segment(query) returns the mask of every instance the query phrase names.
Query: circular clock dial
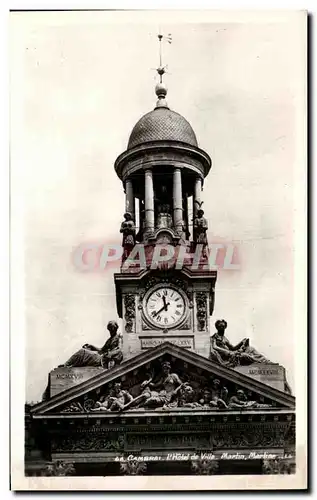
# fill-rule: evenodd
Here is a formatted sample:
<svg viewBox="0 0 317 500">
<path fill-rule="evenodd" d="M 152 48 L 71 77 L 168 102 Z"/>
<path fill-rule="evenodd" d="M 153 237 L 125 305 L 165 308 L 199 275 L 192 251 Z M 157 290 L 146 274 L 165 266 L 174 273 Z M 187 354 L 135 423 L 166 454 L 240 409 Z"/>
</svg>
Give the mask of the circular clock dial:
<svg viewBox="0 0 317 500">
<path fill-rule="evenodd" d="M 173 288 L 163 287 L 153 291 L 153 292 L 149 294 L 146 304 L 146 312 L 149 320 L 156 326 L 160 326 L 166 328 L 174 326 L 184 318 L 185 312 L 185 301 L 182 294 Z"/>
</svg>

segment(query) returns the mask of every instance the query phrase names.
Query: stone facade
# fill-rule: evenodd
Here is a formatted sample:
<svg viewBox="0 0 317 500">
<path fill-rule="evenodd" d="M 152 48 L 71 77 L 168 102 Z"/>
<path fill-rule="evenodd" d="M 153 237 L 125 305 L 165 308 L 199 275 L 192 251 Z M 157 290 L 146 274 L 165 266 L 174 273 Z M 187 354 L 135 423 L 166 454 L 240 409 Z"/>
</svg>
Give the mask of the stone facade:
<svg viewBox="0 0 317 500">
<path fill-rule="evenodd" d="M 26 420 L 27 449 L 26 454 L 26 473 L 30 475 L 69 474 L 83 474 L 84 463 L 93 474 L 162 474 L 171 466 L 174 472 L 186 470 L 186 474 L 207 474 L 228 473 L 228 467 L 234 473 L 240 462 L 246 462 L 251 472 L 257 466 L 260 474 L 277 467 L 276 463 L 291 465 L 280 466 L 281 474 L 294 469 L 295 457 L 295 417 L 293 396 L 225 367 L 217 366 L 209 360 L 181 347 L 166 343 L 129 359 L 114 369 L 105 370 L 76 386 L 72 386 L 36 406 L 28 408 Z M 154 382 L 161 377 L 160 367 L 168 362 L 170 376 L 175 373 L 186 389 L 189 385 L 193 390 L 188 393 L 181 391 L 174 404 L 172 400 L 161 402 L 159 407 L 147 407 L 144 401 L 138 399 L 142 393 L 142 382 L 152 374 Z M 117 398 L 130 393 L 137 404 L 111 410 L 105 403 L 108 396 L 112 402 L 115 397 L 114 386 L 120 381 Z M 221 385 L 227 388 L 227 403 L 225 407 L 217 404 L 217 396 L 211 395 L 214 379 L 219 379 Z M 237 390 L 243 390 L 249 399 L 258 403 L 238 408 L 231 407 L 230 400 Z M 135 467 L 142 462 L 146 467 Z M 207 400 L 206 389 L 210 391 Z"/>
</svg>

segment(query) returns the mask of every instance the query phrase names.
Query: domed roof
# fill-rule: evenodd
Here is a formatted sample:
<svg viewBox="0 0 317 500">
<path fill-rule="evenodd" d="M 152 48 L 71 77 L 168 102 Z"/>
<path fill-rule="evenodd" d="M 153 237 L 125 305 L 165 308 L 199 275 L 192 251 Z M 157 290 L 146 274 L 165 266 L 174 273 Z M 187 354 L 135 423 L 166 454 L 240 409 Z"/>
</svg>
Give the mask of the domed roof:
<svg viewBox="0 0 317 500">
<path fill-rule="evenodd" d="M 191 126 L 185 118 L 178 113 L 171 110 L 166 106 L 161 106 L 144 115 L 135 125 L 130 136 L 128 144 L 128 149 L 130 149 L 141 144 L 152 141 L 179 141 L 193 146 L 198 147 L 196 136 Z"/>
</svg>

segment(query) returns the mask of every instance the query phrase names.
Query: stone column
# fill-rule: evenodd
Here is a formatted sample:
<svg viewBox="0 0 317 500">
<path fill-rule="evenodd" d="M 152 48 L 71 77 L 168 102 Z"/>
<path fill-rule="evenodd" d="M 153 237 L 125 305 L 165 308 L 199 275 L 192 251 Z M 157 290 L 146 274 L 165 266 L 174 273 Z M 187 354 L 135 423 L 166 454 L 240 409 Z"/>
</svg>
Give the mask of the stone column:
<svg viewBox="0 0 317 500">
<path fill-rule="evenodd" d="M 182 198 L 182 189 L 181 168 L 175 168 L 173 174 L 173 217 L 174 227 L 179 236 L 182 232 L 183 219 Z"/>
<path fill-rule="evenodd" d="M 193 215 L 194 217 L 197 215 L 198 207 L 199 207 L 196 201 L 200 203 L 201 201 L 202 181 L 201 177 L 197 177 L 195 181 L 195 186 L 193 200 Z"/>
<path fill-rule="evenodd" d="M 145 172 L 145 232 L 150 233 L 154 231 L 154 199 L 153 178 L 152 169 L 146 169 Z"/>
<path fill-rule="evenodd" d="M 126 203 L 125 208 L 126 212 L 130 212 L 132 216 L 134 221 L 135 221 L 135 213 L 134 198 L 132 181 L 128 179 L 125 182 Z"/>
</svg>

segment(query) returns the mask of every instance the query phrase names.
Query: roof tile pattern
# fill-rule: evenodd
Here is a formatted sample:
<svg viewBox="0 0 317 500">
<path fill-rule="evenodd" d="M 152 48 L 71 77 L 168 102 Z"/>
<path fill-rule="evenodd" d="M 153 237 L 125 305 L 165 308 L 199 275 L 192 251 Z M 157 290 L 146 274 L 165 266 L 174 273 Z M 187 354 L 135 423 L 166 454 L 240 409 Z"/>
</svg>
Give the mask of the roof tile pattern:
<svg viewBox="0 0 317 500">
<path fill-rule="evenodd" d="M 187 120 L 179 114 L 165 107 L 160 107 L 144 115 L 135 125 L 130 136 L 128 144 L 128 149 L 147 142 L 156 141 L 168 141 L 166 140 L 179 141 L 194 146 L 198 147 L 196 136 L 191 126 Z"/>
</svg>

